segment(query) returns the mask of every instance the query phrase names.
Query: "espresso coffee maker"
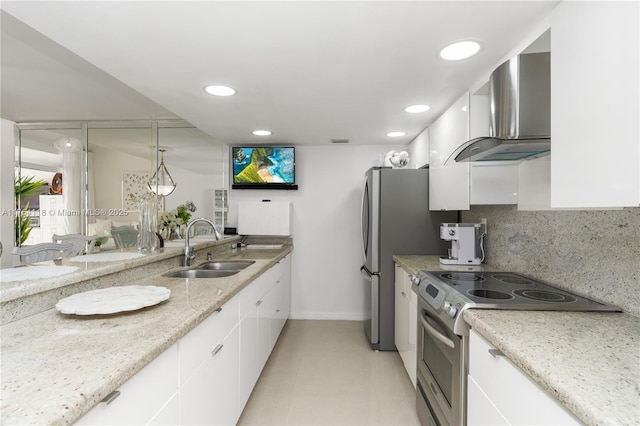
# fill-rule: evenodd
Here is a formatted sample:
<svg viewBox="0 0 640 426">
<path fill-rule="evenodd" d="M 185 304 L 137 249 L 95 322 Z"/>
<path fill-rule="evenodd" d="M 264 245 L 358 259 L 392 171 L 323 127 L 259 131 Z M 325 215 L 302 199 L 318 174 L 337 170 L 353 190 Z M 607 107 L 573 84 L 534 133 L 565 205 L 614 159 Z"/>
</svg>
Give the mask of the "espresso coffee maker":
<svg viewBox="0 0 640 426">
<path fill-rule="evenodd" d="M 440 238 L 446 241 L 451 241 L 452 245 L 448 257 L 440 257 L 440 264 L 457 265 L 479 265 L 484 259 L 484 238 L 486 234 L 486 223 L 442 223 L 440 226 Z"/>
</svg>

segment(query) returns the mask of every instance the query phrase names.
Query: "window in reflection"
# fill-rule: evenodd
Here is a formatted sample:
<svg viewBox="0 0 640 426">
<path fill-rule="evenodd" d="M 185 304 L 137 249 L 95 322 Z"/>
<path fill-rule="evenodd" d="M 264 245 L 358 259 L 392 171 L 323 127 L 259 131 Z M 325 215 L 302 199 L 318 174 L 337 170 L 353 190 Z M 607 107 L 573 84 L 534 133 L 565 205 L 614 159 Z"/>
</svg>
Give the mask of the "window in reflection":
<svg viewBox="0 0 640 426">
<path fill-rule="evenodd" d="M 20 137 L 16 147 L 17 168 L 15 172 L 17 233 L 16 238 L 16 245 L 30 245 L 45 242 L 51 242 L 52 235 L 57 234 L 82 233 L 84 225 L 85 193 L 83 189 L 85 181 L 86 160 L 86 146 L 82 139 L 82 130 L 78 129 L 20 129 Z M 32 183 L 43 182 L 44 184 L 34 189 Z"/>
</svg>

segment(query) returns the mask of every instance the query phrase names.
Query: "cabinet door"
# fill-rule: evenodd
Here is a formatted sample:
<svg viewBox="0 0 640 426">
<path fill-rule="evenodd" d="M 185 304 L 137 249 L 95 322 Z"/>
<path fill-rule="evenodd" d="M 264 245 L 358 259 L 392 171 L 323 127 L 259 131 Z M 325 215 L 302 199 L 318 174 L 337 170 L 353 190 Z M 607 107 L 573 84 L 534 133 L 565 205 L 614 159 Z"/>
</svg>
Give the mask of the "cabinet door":
<svg viewBox="0 0 640 426">
<path fill-rule="evenodd" d="M 180 424 L 201 425 L 226 425 L 235 424 L 240 415 L 240 408 L 238 398 L 239 344 L 239 327 L 235 327 L 221 342 L 211 345 L 210 358 L 201 364 L 191 378 L 180 387 Z"/>
<path fill-rule="evenodd" d="M 562 425 L 579 424 L 581 423 L 564 407 L 504 356 L 500 355 L 492 355 L 489 350 L 496 349 L 476 332 L 471 329 L 469 340 L 469 375 L 496 408 L 510 424 Z M 478 404 L 473 401 L 468 401 L 468 410 L 473 410 Z M 483 416 L 483 414 L 470 411 L 468 417 Z"/>
<path fill-rule="evenodd" d="M 272 330 L 272 339 L 274 343 L 276 342 L 284 325 L 289 317 L 291 309 L 291 255 L 289 255 L 280 261 L 282 269 L 279 280 L 276 285 L 278 286 L 278 304 L 276 314 L 275 330 Z"/>
<path fill-rule="evenodd" d="M 160 410 L 153 418 L 148 424 L 154 426 L 174 426 L 180 424 L 180 417 L 179 402 L 180 404 L 179 392 L 176 392 L 169 400 Z"/>
<path fill-rule="evenodd" d="M 560 3 L 551 14 L 551 82 L 553 90 L 551 101 L 551 206 L 564 208 L 640 206 L 640 128 L 637 123 L 640 112 L 640 76 L 639 2 L 566 1 Z"/>
<path fill-rule="evenodd" d="M 395 274 L 395 343 L 409 377 L 414 387 L 416 386 L 416 364 L 417 360 L 416 349 L 417 327 L 417 299 L 411 288 L 411 283 L 409 275 L 400 266 L 396 265 Z"/>
<path fill-rule="evenodd" d="M 237 295 L 227 302 L 217 311 L 212 314 L 180 340 L 178 343 L 180 363 L 180 380 L 182 384 L 191 377 L 202 363 L 210 359 L 210 352 L 213 344 L 222 340 L 238 323 L 238 311 L 239 299 Z"/>
<path fill-rule="evenodd" d="M 408 309 L 407 300 L 405 296 L 405 291 L 404 278 L 406 274 L 404 270 L 400 266 L 396 265 L 395 268 L 395 301 L 394 324 L 394 339 L 396 348 L 401 356 L 401 358 L 406 350 L 408 342 Z"/>
<path fill-rule="evenodd" d="M 468 210 L 470 206 L 469 171 L 469 164 L 465 162 L 456 163 L 453 159 L 447 161 L 451 155 L 460 145 L 469 140 L 469 129 L 468 110 L 469 100 L 469 94 L 467 93 L 459 99 L 429 127 L 430 158 L 429 165 L 430 170 L 429 187 L 429 210 Z"/>
<path fill-rule="evenodd" d="M 146 424 L 150 422 L 158 412 L 165 408 L 164 416 L 175 418 L 176 412 L 170 413 L 171 409 L 175 410 L 176 405 L 167 406 L 167 402 L 174 396 L 178 389 L 178 354 L 177 345 L 173 345 L 116 390 L 121 393 L 109 403 L 102 401 L 77 421 L 78 425 L 119 425 Z"/>
<path fill-rule="evenodd" d="M 417 294 L 411 290 L 411 282 L 407 276 L 408 287 L 407 285 L 408 290 L 407 294 L 409 295 L 408 300 L 408 342 L 406 350 L 407 355 L 405 358 L 405 368 L 408 373 L 414 388 L 416 387 L 417 350 L 417 343 L 418 329 L 417 325 L 418 317 L 418 307 Z"/>
<path fill-rule="evenodd" d="M 495 426 L 509 425 L 510 423 L 506 420 L 502 414 L 482 390 L 471 376 L 468 376 L 467 393 L 467 424 L 470 426 L 482 425 Z"/>
</svg>

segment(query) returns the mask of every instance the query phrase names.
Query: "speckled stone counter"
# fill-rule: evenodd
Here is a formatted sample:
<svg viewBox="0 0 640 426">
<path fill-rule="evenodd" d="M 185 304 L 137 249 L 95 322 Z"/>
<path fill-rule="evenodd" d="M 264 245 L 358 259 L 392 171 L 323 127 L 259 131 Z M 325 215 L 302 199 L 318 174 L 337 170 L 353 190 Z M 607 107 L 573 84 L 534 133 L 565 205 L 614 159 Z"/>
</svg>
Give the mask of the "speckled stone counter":
<svg viewBox="0 0 640 426">
<path fill-rule="evenodd" d="M 484 264 L 472 266 L 468 265 L 445 265 L 440 263 L 439 260 L 440 256 L 434 255 L 394 255 L 393 258 L 394 262 L 403 268 L 408 274 L 414 274 L 420 270 L 424 270 L 437 271 L 441 270 L 462 271 L 499 271 L 499 269 Z"/>
<path fill-rule="evenodd" d="M 1 406 L 2 424 L 71 424 L 112 391 L 117 388 L 187 333 L 242 289 L 292 250 L 292 245 L 285 245 L 280 249 L 234 249 L 218 254 L 215 259 L 253 259 L 255 264 L 230 277 L 210 279 L 181 279 L 162 277 L 162 271 L 137 280 L 120 284 L 163 286 L 171 290 L 170 299 L 158 305 L 130 313 L 89 316 L 63 315 L 53 308 L 2 326 L 2 401 Z"/>
<path fill-rule="evenodd" d="M 481 335 L 505 354 L 508 358 L 585 423 L 591 425 L 640 425 L 640 318 L 626 314 L 616 313 L 507 311 L 471 309 L 464 312 L 464 319 Z"/>
<path fill-rule="evenodd" d="M 6 324 L 52 308 L 58 300 L 73 294 L 97 288 L 102 288 L 134 281 L 150 275 L 168 270 L 181 264 L 183 249 L 177 245 L 149 253 L 140 258 L 111 262 L 80 262 L 64 259 L 37 263 L 37 265 L 70 266 L 78 268 L 75 272 L 34 280 L 9 282 L 2 281 L 0 285 L 0 324 Z M 228 249 L 232 242 L 241 240 L 241 236 L 225 236 L 224 241 L 204 241 L 196 237 L 192 240 L 195 251 L 201 260 L 208 252 L 217 253 Z M 103 253 L 138 253 L 135 248 L 106 251 Z"/>
</svg>

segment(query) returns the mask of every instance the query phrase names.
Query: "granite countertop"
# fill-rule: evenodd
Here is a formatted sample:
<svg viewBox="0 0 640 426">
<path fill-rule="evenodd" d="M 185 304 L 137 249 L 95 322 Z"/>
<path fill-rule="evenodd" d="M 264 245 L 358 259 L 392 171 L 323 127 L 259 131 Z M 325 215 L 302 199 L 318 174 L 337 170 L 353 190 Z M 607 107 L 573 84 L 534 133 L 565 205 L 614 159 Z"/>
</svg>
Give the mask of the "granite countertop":
<svg viewBox="0 0 640 426">
<path fill-rule="evenodd" d="M 471 309 L 464 312 L 464 318 L 473 328 L 559 401 L 580 420 L 589 425 L 640 425 L 640 318 L 622 313 L 517 311 Z"/>
<path fill-rule="evenodd" d="M 499 271 L 501 270 L 485 264 L 477 265 L 447 265 L 439 263 L 440 256 L 436 255 L 394 255 L 393 258 L 394 262 L 403 268 L 408 274 L 414 274 L 421 270 L 438 271 Z"/>
<path fill-rule="evenodd" d="M 497 348 L 585 424 L 602 425 L 640 425 L 640 318 L 624 313 L 527 311 L 476 309 L 469 309 L 464 312 L 464 318 L 470 326 Z M 437 256 L 404 256 L 394 256 L 394 261 L 408 273 L 413 274 L 420 270 L 500 270 L 487 265 L 476 267 L 440 265 Z"/>
<path fill-rule="evenodd" d="M 255 259 L 255 264 L 230 277 L 211 279 L 180 279 L 163 277 L 162 273 L 122 284 L 127 285 L 154 285 L 171 289 L 171 298 L 160 304 L 130 313 L 88 316 L 63 315 L 53 308 L 2 326 L 2 424 L 71 424 L 177 341 L 242 289 L 292 250 L 292 245 L 285 245 L 280 249 L 233 249 L 217 255 L 215 259 Z"/>
</svg>

